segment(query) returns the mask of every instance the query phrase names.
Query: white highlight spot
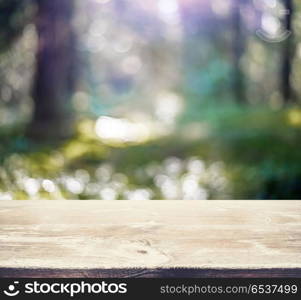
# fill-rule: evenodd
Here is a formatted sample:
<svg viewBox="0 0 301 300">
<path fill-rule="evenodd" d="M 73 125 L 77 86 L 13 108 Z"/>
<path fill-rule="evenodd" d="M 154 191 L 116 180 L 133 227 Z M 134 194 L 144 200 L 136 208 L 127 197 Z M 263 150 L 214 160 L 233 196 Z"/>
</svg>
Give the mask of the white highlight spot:
<svg viewBox="0 0 301 300">
<path fill-rule="evenodd" d="M 73 178 L 67 178 L 66 181 L 66 187 L 71 193 L 76 194 L 81 194 L 83 192 L 84 188 L 83 184 L 79 181 Z"/>
<path fill-rule="evenodd" d="M 24 189 L 27 194 L 31 196 L 33 196 L 37 194 L 39 190 L 40 186 L 39 181 L 33 178 L 28 178 L 24 180 Z"/>
<path fill-rule="evenodd" d="M 52 193 L 56 191 L 56 187 L 54 183 L 50 180 L 46 179 L 42 181 L 42 185 L 43 189 L 49 193 Z"/>
<path fill-rule="evenodd" d="M 103 116 L 98 119 L 96 123 L 95 129 L 96 133 L 100 139 L 110 142 L 119 142 L 123 143 L 130 142 L 142 142 L 146 140 L 150 137 L 150 128 L 146 124 L 140 123 L 135 123 L 125 119 L 121 119 Z"/>
</svg>

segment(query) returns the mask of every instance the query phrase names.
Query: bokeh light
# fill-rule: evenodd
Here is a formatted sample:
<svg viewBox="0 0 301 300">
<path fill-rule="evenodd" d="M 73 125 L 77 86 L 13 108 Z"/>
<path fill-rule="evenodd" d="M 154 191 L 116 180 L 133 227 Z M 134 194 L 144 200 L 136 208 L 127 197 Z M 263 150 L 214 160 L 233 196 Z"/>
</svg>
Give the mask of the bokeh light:
<svg viewBox="0 0 301 300">
<path fill-rule="evenodd" d="M 300 2 L 294 1 L 294 14 L 287 14 L 284 2 L 279 0 L 92 0 L 83 1 L 76 0 L 73 17 L 65 34 L 72 32 L 73 47 L 61 61 L 62 66 L 71 58 L 67 84 L 63 84 L 61 68 L 55 65 L 50 54 L 45 60 L 38 57 L 52 43 L 46 44 L 51 35 L 42 37 L 37 26 L 37 10 L 30 5 L 8 18 L 12 10 L 0 11 L 0 171 L 0 200 L 27 199 L 65 199 L 136 200 L 169 199 L 196 200 L 240 198 L 295 198 L 300 196 L 301 158 L 298 149 L 301 125 L 300 103 L 301 69 Z M 39 77 L 37 72 L 44 60 L 48 70 L 57 69 L 56 73 L 43 85 L 41 96 L 36 95 Z M 292 18 L 290 35 L 286 35 L 288 17 Z M 41 130 L 38 137 L 29 133 L 32 128 Z M 12 1 L 2 0 L 9 8 Z M 58 57 L 64 51 L 56 49 Z M 37 103 L 42 103 L 42 109 L 37 109 Z M 35 120 L 37 112 L 42 114 Z M 50 100 L 49 91 L 53 92 Z"/>
</svg>

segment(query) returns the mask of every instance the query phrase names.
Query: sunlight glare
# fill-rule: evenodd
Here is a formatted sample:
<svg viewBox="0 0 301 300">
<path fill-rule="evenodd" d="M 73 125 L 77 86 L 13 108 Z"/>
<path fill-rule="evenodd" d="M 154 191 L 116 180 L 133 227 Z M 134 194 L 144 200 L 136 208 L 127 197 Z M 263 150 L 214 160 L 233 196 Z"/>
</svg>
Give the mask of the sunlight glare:
<svg viewBox="0 0 301 300">
<path fill-rule="evenodd" d="M 100 191 L 100 193 L 101 199 L 106 200 L 116 200 L 117 196 L 117 194 L 115 190 L 111 188 L 104 188 L 104 189 Z"/>
<path fill-rule="evenodd" d="M 182 162 L 179 158 L 175 157 L 169 157 L 171 158 L 167 158 L 163 163 L 165 169 L 168 174 L 172 176 L 172 175 L 176 175 L 180 174 L 183 168 L 183 166 Z"/>
<path fill-rule="evenodd" d="M 24 189 L 27 194 L 31 196 L 33 196 L 37 194 L 40 188 L 40 185 L 37 179 L 32 178 L 28 178 L 24 180 Z"/>
<path fill-rule="evenodd" d="M 112 0 L 94 0 L 94 2 L 102 4 L 105 4 L 111 1 Z"/>
<path fill-rule="evenodd" d="M 202 174 L 205 170 L 205 166 L 204 162 L 196 158 L 192 158 L 188 161 L 187 168 L 187 169 L 189 173 L 198 175 Z"/>
<path fill-rule="evenodd" d="M 9 201 L 13 200 L 13 198 L 11 194 L 9 193 L 0 193 L 0 201 Z"/>
<path fill-rule="evenodd" d="M 150 135 L 150 128 L 147 124 L 141 123 L 135 123 L 130 121 L 126 119 L 112 118 L 113 117 L 102 116 L 97 120 L 95 128 L 96 133 L 98 137 L 104 141 L 111 142 L 123 143 L 132 142 L 143 142 L 149 139 Z"/>
<path fill-rule="evenodd" d="M 122 70 L 127 74 L 135 74 L 141 70 L 142 64 L 141 59 L 137 56 L 129 56 L 124 59 L 122 63 Z"/>
<path fill-rule="evenodd" d="M 42 181 L 42 185 L 43 189 L 49 193 L 52 193 L 56 191 L 56 187 L 54 183 L 50 180 L 46 179 Z"/>
<path fill-rule="evenodd" d="M 172 124 L 174 123 L 176 118 L 182 110 L 183 108 L 183 99 L 177 95 L 173 93 L 162 93 L 157 97 L 156 104 L 156 115 L 160 121 L 161 121 L 167 124 Z"/>
<path fill-rule="evenodd" d="M 136 189 L 138 190 L 130 191 L 129 191 L 125 193 L 127 199 L 130 200 L 150 200 L 151 198 L 151 192 L 147 189 Z"/>
<path fill-rule="evenodd" d="M 268 13 L 264 13 L 266 14 L 263 14 L 261 23 L 262 27 L 263 30 L 272 36 L 276 36 L 279 32 L 281 29 L 281 24 L 279 20 L 274 16 Z"/>
<path fill-rule="evenodd" d="M 66 186 L 67 190 L 71 192 L 73 194 L 81 194 L 84 190 L 84 185 L 79 181 L 71 177 L 67 178 L 66 179 Z"/>
<path fill-rule="evenodd" d="M 179 8 L 177 0 L 159 0 L 158 3 L 158 9 L 162 19 L 167 23 L 174 24 L 178 23 L 179 19 Z"/>
<path fill-rule="evenodd" d="M 228 0 L 214 0 L 216 1 L 212 1 L 211 4 L 212 10 L 217 14 L 221 16 L 226 16 L 230 14 L 231 4 L 232 3 Z"/>
</svg>

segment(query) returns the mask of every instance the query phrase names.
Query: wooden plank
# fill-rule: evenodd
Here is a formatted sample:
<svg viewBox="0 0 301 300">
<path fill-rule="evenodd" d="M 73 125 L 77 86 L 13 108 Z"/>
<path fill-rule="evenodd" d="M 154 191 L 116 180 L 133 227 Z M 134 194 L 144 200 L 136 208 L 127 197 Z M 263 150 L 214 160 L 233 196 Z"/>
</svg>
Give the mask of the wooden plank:
<svg viewBox="0 0 301 300">
<path fill-rule="evenodd" d="M 301 278 L 300 268 L 290 269 L 281 269 L 277 268 L 265 269 L 214 269 L 192 268 L 160 268 L 152 269 L 148 268 L 120 269 L 49 269 L 41 268 L 43 269 L 35 268 L 0 268 L 0 278 Z"/>
<path fill-rule="evenodd" d="M 31 277 L 79 277 L 210 277 L 301 277 L 301 201 L 296 201 L 0 201 L 0 277 L 16 277 L 20 276 Z"/>
</svg>

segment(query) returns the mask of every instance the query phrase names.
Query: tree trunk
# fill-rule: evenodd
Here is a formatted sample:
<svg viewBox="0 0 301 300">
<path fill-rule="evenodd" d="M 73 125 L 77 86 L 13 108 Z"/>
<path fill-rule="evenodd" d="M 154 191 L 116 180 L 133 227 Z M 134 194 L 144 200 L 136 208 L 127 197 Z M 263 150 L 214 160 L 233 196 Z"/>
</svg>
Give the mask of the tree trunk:
<svg viewBox="0 0 301 300">
<path fill-rule="evenodd" d="M 243 103 L 246 101 L 244 73 L 241 66 L 241 60 L 245 50 L 245 38 L 243 32 L 242 24 L 241 7 L 241 0 L 233 0 L 232 15 L 233 37 L 233 79 L 232 77 L 233 86 L 232 86 L 235 99 L 237 103 Z"/>
<path fill-rule="evenodd" d="M 282 59 L 281 82 L 281 92 L 283 99 L 284 103 L 289 103 L 294 101 L 294 96 L 292 87 L 291 82 L 292 64 L 294 56 L 294 43 L 292 23 L 294 10 L 293 4 L 293 0 L 283 0 L 283 2 L 286 12 L 284 23 L 285 30 L 290 33 L 289 37 L 284 41 L 283 48 Z"/>
<path fill-rule="evenodd" d="M 36 57 L 36 71 L 34 81 L 33 90 L 34 110 L 32 122 L 29 130 L 30 136 L 39 139 L 59 139 L 69 137 L 73 134 L 73 118 L 71 104 L 71 98 L 75 88 L 77 76 L 76 64 L 77 60 L 76 55 L 76 36 L 72 24 L 75 0 L 37 0 L 37 16 L 36 25 L 38 37 L 38 47 Z"/>
</svg>

